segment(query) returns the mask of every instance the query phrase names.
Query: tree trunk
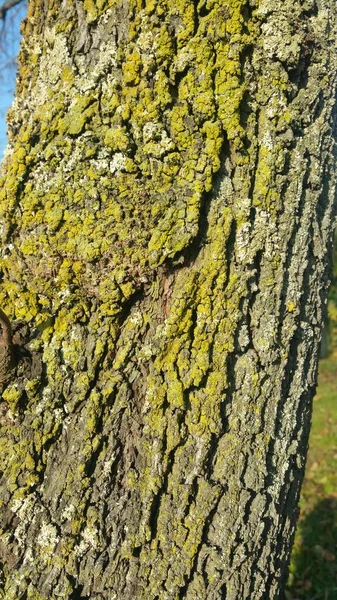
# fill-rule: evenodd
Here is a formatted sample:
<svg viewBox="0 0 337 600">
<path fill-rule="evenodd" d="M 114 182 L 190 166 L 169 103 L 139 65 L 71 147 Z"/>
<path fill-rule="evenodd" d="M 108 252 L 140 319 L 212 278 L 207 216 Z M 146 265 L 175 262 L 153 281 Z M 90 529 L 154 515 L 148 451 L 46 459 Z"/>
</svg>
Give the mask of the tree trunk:
<svg viewBox="0 0 337 600">
<path fill-rule="evenodd" d="M 336 73 L 336 12 L 334 0 L 242 0 L 197 2 L 190 0 L 31 0 L 24 30 L 16 98 L 9 119 L 11 139 L 4 164 L 1 197 L 2 246 L 0 303 L 13 325 L 18 366 L 4 388 L 1 409 L 1 528 L 2 597 L 7 600 L 120 600 L 252 600 L 281 598 L 292 544 L 309 431 L 321 328 L 325 309 L 335 198 Z"/>
</svg>

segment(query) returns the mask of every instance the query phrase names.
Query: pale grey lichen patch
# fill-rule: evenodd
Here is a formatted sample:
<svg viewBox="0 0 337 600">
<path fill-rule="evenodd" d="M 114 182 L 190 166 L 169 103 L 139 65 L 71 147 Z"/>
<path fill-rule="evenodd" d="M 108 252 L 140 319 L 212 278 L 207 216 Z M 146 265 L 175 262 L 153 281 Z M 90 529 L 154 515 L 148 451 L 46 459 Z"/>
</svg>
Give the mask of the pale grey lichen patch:
<svg viewBox="0 0 337 600">
<path fill-rule="evenodd" d="M 117 68 L 117 47 L 114 40 L 110 39 L 111 40 L 106 40 L 100 44 L 100 50 L 97 62 L 92 70 L 88 72 L 82 72 L 79 77 L 75 77 L 75 85 L 82 93 L 92 89 L 96 89 L 98 80 L 104 77 L 102 76 L 109 75 L 111 78 L 111 72 Z"/>
<path fill-rule="evenodd" d="M 122 153 L 116 153 L 110 162 L 109 166 L 111 173 L 115 174 L 113 173 L 119 172 L 125 169 L 126 163 L 126 156 Z"/>
<path fill-rule="evenodd" d="M 81 535 L 81 540 L 79 544 L 74 547 L 74 552 L 77 556 L 81 557 L 87 552 L 90 547 L 95 548 L 98 546 L 97 531 L 94 527 L 86 527 L 83 531 Z"/>
<path fill-rule="evenodd" d="M 41 45 L 37 45 L 36 52 L 41 54 L 39 73 L 38 79 L 36 83 L 36 107 L 50 101 L 52 97 L 50 88 L 58 82 L 61 76 L 62 71 L 66 66 L 71 64 L 67 38 L 65 36 L 55 35 L 55 29 L 47 29 L 45 34 L 46 46 L 45 51 L 41 53 Z"/>
<path fill-rule="evenodd" d="M 296 33 L 288 18 L 284 17 L 278 13 L 269 18 L 267 22 L 262 24 L 261 28 L 263 33 L 263 39 L 264 49 L 267 55 L 271 59 L 277 58 L 280 61 L 285 63 L 290 66 L 298 64 L 298 62 L 301 50 L 301 35 Z"/>
<path fill-rule="evenodd" d="M 43 552 L 45 559 L 52 556 L 54 550 L 59 540 L 59 536 L 58 536 L 56 527 L 49 523 L 42 523 L 39 534 L 37 538 L 37 543 L 41 548 Z"/>
<path fill-rule="evenodd" d="M 68 520 L 72 518 L 76 510 L 75 506 L 71 503 L 66 506 L 65 507 L 62 512 L 62 516 L 61 514 L 63 520 Z"/>
<path fill-rule="evenodd" d="M 243 223 L 240 227 L 237 232 L 237 250 L 238 248 L 237 254 L 239 261 L 244 262 L 245 259 L 249 250 L 251 224 L 249 222 Z"/>
<path fill-rule="evenodd" d="M 42 511 L 42 508 L 37 501 L 35 494 L 30 494 L 22 500 L 18 498 L 14 499 L 12 503 L 11 509 L 19 518 L 19 523 L 15 532 L 15 536 L 19 547 L 22 548 L 26 547 L 26 535 L 29 528 L 39 517 Z"/>
</svg>

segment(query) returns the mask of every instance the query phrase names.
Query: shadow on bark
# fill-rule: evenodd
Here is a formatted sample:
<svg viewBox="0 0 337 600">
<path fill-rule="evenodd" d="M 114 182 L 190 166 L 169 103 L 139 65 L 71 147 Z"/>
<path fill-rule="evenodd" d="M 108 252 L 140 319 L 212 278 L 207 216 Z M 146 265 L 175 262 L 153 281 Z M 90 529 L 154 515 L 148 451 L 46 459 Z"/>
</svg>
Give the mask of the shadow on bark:
<svg viewBox="0 0 337 600">
<path fill-rule="evenodd" d="M 299 529 L 293 552 L 286 598 L 288 600 L 336 600 L 337 596 L 337 493 L 336 496 L 330 496 L 319 502 L 311 513 L 299 523 Z"/>
</svg>

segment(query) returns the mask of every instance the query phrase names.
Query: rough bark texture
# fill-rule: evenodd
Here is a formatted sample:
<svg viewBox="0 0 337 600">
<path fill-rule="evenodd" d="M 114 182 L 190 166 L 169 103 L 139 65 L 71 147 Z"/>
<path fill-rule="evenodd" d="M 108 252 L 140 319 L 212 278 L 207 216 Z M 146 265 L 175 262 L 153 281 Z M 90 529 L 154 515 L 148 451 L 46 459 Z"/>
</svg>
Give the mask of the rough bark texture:
<svg viewBox="0 0 337 600">
<path fill-rule="evenodd" d="M 2 596 L 5 600 L 107 599 L 188 600 L 272 600 L 281 598 L 295 525 L 298 496 L 304 468 L 320 336 L 328 282 L 328 253 L 332 240 L 335 193 L 336 62 L 336 0 L 212 0 L 196 2 L 189 0 L 31 0 L 24 31 L 17 94 L 10 116 L 11 141 L 4 164 L 1 197 L 2 250 L 0 304 L 12 320 L 23 358 L 4 393 L 1 408 L 1 528 Z"/>
</svg>

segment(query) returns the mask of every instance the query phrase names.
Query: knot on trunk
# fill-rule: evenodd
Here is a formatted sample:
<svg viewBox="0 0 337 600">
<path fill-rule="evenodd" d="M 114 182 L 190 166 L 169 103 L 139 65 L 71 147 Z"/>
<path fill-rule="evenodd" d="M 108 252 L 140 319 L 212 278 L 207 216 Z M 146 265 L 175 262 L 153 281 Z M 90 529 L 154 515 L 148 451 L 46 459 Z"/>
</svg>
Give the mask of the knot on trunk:
<svg viewBox="0 0 337 600">
<path fill-rule="evenodd" d="M 0 388 L 4 387 L 14 375 L 15 371 L 14 371 L 16 362 L 15 360 L 12 336 L 12 330 L 10 322 L 7 316 L 0 307 L 0 324 L 1 328 L 0 339 Z"/>
</svg>

